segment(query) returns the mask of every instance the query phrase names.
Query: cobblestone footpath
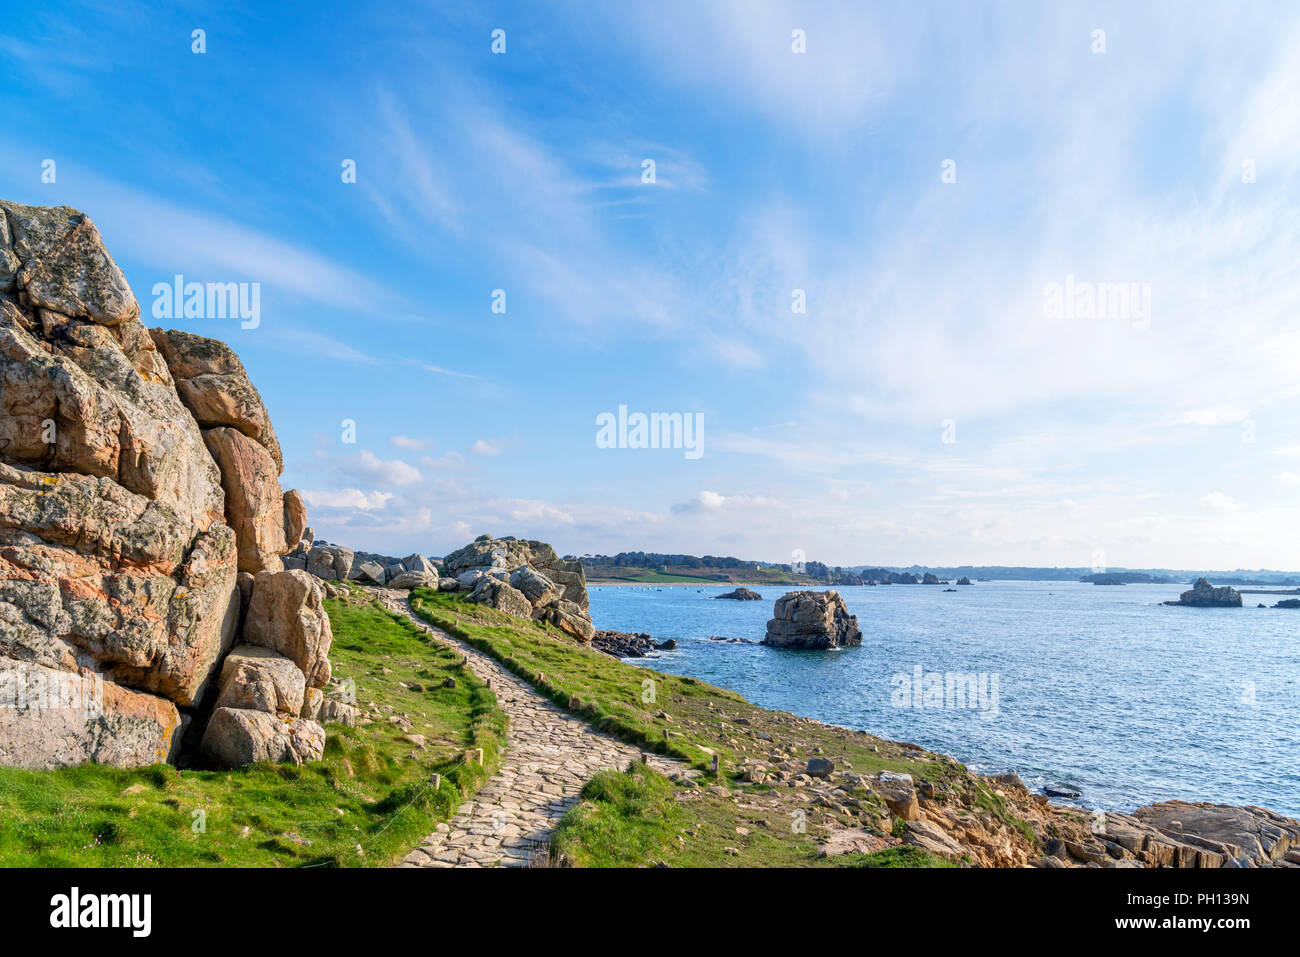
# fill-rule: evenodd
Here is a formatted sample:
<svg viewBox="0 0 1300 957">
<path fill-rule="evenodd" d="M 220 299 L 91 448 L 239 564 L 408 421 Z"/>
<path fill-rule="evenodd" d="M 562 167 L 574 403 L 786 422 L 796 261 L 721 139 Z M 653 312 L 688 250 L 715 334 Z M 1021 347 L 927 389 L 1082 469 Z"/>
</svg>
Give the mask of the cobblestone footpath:
<svg viewBox="0 0 1300 957">
<path fill-rule="evenodd" d="M 551 834 L 558 821 L 573 804 L 586 781 L 600 769 L 622 769 L 643 758 L 642 750 L 597 731 L 580 718 L 570 715 L 485 654 L 421 620 L 409 607 L 406 591 L 378 590 L 380 601 L 391 610 L 404 614 L 436 638 L 465 654 L 470 668 L 481 680 L 488 681 L 509 721 L 505 752 L 499 772 L 485 783 L 473 799 L 462 804 L 451 821 L 442 824 L 402 861 L 400 867 L 439 867 L 528 866 L 544 862 Z M 650 752 L 643 752 L 650 765 L 663 773 L 682 772 L 685 764 Z"/>
</svg>

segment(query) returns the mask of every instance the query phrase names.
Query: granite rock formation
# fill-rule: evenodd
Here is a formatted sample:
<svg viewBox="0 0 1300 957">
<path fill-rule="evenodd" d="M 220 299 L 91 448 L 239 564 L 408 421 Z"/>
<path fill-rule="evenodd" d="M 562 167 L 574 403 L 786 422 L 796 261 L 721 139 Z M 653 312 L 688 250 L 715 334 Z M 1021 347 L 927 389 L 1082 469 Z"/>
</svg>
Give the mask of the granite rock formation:
<svg viewBox="0 0 1300 957">
<path fill-rule="evenodd" d="M 238 634 L 243 603 L 238 577 L 242 571 L 279 571 L 287 518 L 306 524 L 300 497 L 280 492 L 281 454 L 264 407 L 233 351 L 219 342 L 185 333 L 145 330 L 136 299 L 90 218 L 69 207 L 36 207 L 0 202 L 0 592 L 0 763 L 38 768 L 93 762 L 130 766 L 177 758 L 181 729 L 193 718 L 202 721 L 209 690 Z"/>
<path fill-rule="evenodd" d="M 843 599 L 836 590 L 823 592 L 803 591 L 789 593 L 775 601 L 774 616 L 768 623 L 763 644 L 781 648 L 822 650 L 861 644 L 862 636 L 855 616 L 849 614 Z"/>
</svg>

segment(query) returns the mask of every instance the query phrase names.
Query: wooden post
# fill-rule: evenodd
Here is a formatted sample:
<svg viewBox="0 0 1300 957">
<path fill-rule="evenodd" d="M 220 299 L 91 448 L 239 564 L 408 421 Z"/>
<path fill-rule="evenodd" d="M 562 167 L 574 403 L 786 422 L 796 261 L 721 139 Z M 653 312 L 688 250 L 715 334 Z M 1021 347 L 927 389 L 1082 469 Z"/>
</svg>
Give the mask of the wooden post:
<svg viewBox="0 0 1300 957">
<path fill-rule="evenodd" d="M 716 776 L 719 771 L 719 757 L 715 753 L 712 757 L 711 768 L 712 766 L 712 771 Z"/>
<path fill-rule="evenodd" d="M 438 773 L 432 773 L 430 779 L 430 787 L 435 791 L 439 790 L 441 786 L 441 775 Z"/>
</svg>

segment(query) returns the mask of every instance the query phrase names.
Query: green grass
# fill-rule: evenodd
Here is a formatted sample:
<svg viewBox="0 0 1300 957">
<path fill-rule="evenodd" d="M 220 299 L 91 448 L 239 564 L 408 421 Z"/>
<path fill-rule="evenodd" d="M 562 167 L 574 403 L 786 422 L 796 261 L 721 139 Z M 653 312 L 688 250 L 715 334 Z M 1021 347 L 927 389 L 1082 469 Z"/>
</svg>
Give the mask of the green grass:
<svg viewBox="0 0 1300 957">
<path fill-rule="evenodd" d="M 674 785 L 665 777 L 642 764 L 634 764 L 625 772 L 601 771 L 591 778 L 581 792 L 579 803 L 568 812 L 557 828 L 552 840 L 552 853 L 579 867 L 609 867 L 636 866 L 664 855 L 688 819 L 685 810 L 676 802 Z"/>
<path fill-rule="evenodd" d="M 165 764 L 130 770 L 91 765 L 48 771 L 0 769 L 0 866 L 376 866 L 394 863 L 443 820 L 497 768 L 506 722 L 493 694 L 461 663 L 459 654 L 437 645 L 406 618 L 354 599 L 326 601 L 334 632 L 331 656 L 335 677 L 353 679 L 363 713 L 373 703 L 378 716 L 353 728 L 328 724 L 325 759 L 299 767 L 264 764 L 228 772 L 180 770 Z M 410 719 L 409 732 L 388 721 L 389 709 Z M 484 765 L 463 761 L 466 750 L 483 748 Z M 401 737 L 408 732 L 425 736 L 422 750 Z M 441 774 L 441 787 L 435 791 L 428 784 L 433 773 Z"/>
<path fill-rule="evenodd" d="M 837 863 L 838 858 L 819 858 L 819 842 L 831 827 L 854 827 L 887 838 L 895 825 L 880 800 L 862 789 L 842 807 L 808 806 L 801 788 L 743 781 L 744 770 L 756 763 L 773 764 L 775 752 L 787 759 L 831 758 L 839 769 L 870 775 L 884 769 L 906 772 L 954 792 L 988 799 L 994 797 L 953 759 L 868 735 L 757 707 L 734 692 L 691 679 L 634 666 L 583 646 L 549 625 L 519 619 L 448 594 L 417 588 L 411 595 L 412 608 L 426 620 L 487 653 L 561 706 L 589 720 L 597 727 L 647 749 L 676 757 L 705 772 L 696 788 L 686 788 L 637 770 L 618 792 L 604 775 L 597 794 L 605 800 L 586 800 L 560 830 L 575 863 L 623 864 L 663 862 L 677 866 L 800 866 Z M 636 823 L 630 810 L 655 807 L 664 797 L 664 786 L 691 817 L 685 824 L 667 815 L 657 824 Z M 806 815 L 804 831 L 791 826 L 800 810 Z M 719 759 L 719 774 L 710 771 L 714 755 Z M 1002 806 L 989 813 L 1008 813 Z"/>
<path fill-rule="evenodd" d="M 956 868 L 957 864 L 932 855 L 916 846 L 902 845 L 871 853 L 846 855 L 836 861 L 839 866 L 853 868 Z"/>
</svg>

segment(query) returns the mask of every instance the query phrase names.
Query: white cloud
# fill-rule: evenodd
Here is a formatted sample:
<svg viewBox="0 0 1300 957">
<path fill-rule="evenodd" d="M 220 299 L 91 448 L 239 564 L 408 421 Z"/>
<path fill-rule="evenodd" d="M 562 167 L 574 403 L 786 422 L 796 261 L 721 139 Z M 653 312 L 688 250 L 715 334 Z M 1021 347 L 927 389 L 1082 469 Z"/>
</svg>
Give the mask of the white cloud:
<svg viewBox="0 0 1300 957">
<path fill-rule="evenodd" d="M 475 441 L 471 447 L 470 451 L 475 454 L 487 456 L 494 456 L 500 454 L 501 449 L 498 444 L 488 440 L 480 439 Z"/>
<path fill-rule="evenodd" d="M 432 444 L 432 440 L 426 439 L 414 438 L 404 435 L 398 434 L 390 437 L 389 442 L 396 447 L 408 450 L 423 450 L 427 448 Z"/>
<path fill-rule="evenodd" d="M 385 460 L 381 459 L 368 450 L 363 450 L 354 456 L 343 457 L 333 460 L 333 467 L 338 474 L 366 484 L 372 487 L 403 487 L 413 485 L 421 481 L 422 476 L 418 469 L 400 460 Z"/>
<path fill-rule="evenodd" d="M 303 497 L 309 506 L 344 509 L 359 509 L 365 511 L 381 509 L 393 498 L 393 494 L 384 492 L 366 492 L 350 488 L 335 491 L 321 490 L 300 490 Z"/>
<path fill-rule="evenodd" d="M 1204 496 L 1199 500 L 1202 507 L 1218 511 L 1237 511 L 1241 506 L 1237 502 L 1223 493 L 1218 491 L 1214 491 Z"/>
</svg>

